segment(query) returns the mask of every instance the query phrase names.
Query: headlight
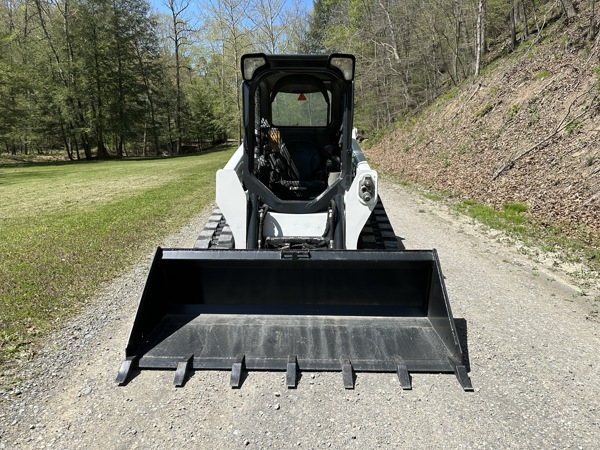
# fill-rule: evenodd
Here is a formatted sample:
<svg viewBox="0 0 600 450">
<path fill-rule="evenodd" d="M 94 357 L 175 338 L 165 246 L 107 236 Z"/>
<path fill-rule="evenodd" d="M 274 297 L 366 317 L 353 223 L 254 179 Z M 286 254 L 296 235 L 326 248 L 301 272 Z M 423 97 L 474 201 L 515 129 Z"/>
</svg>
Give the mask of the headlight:
<svg viewBox="0 0 600 450">
<path fill-rule="evenodd" d="M 242 71 L 244 79 L 247 81 L 251 80 L 256 70 L 266 64 L 266 59 L 264 56 L 252 55 L 244 55 L 242 58 Z"/>
<path fill-rule="evenodd" d="M 355 60 L 353 56 L 349 55 L 333 55 L 330 60 L 330 65 L 337 68 L 342 71 L 344 78 L 348 81 L 352 81 L 354 77 Z"/>
</svg>

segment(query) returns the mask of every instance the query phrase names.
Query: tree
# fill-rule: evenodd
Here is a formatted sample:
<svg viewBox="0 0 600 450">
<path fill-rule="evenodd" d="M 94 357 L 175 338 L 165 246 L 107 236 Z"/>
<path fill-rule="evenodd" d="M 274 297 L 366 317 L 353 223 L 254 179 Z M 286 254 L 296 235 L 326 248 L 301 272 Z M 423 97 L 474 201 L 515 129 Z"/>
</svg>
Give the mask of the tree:
<svg viewBox="0 0 600 450">
<path fill-rule="evenodd" d="M 228 122 L 235 124 L 235 131 L 240 144 L 242 139 L 242 118 L 240 66 L 241 56 L 252 48 L 250 32 L 246 25 L 250 22 L 247 13 L 248 4 L 243 0 L 221 0 L 211 1 L 205 9 L 211 15 L 205 19 L 210 26 L 209 39 L 218 44 L 220 54 L 214 56 L 220 61 L 221 98 L 221 109 L 224 118 L 227 114 L 227 110 L 233 110 L 236 116 Z M 236 108 L 231 108 L 232 103 Z"/>
<path fill-rule="evenodd" d="M 285 31 L 282 22 L 283 9 L 285 4 L 285 0 L 255 0 L 251 6 L 251 11 L 250 18 L 256 30 L 257 42 L 264 51 L 272 54 L 279 53 L 283 43 L 283 38 Z"/>
<path fill-rule="evenodd" d="M 158 105 L 157 98 L 164 72 L 159 60 L 160 56 L 157 36 L 153 33 L 148 36 L 136 36 L 135 41 L 135 61 L 137 65 L 137 70 L 143 84 L 143 92 L 142 96 L 145 104 L 145 116 L 143 120 L 143 133 L 142 154 L 148 157 L 148 133 L 150 133 L 156 157 L 160 154 L 160 145 L 159 138 L 160 134 L 158 118 Z M 157 22 L 155 17 L 151 17 L 149 25 L 153 28 L 157 28 Z"/>
<path fill-rule="evenodd" d="M 184 104 L 182 89 L 182 54 L 184 46 L 188 45 L 188 39 L 192 30 L 185 17 L 186 10 L 190 7 L 190 0 L 166 0 L 165 4 L 170 11 L 171 21 L 170 38 L 172 42 L 175 61 L 175 78 L 176 92 L 175 121 L 177 136 L 177 145 L 174 153 L 178 154 L 181 148 L 183 136 L 183 102 Z"/>
<path fill-rule="evenodd" d="M 340 0 L 314 0 L 313 5 L 313 9 L 311 13 L 307 33 L 300 45 L 300 52 L 310 54 L 326 53 L 326 49 L 324 45 L 326 38 L 326 32 L 335 13 L 335 10 Z"/>
<path fill-rule="evenodd" d="M 157 67 L 158 51 L 157 40 L 154 34 L 155 22 L 150 18 L 147 1 L 142 0 L 112 0 L 112 8 L 106 49 L 108 54 L 107 81 L 108 90 L 105 96 L 108 114 L 106 124 L 117 157 L 123 156 L 128 142 L 136 139 L 143 133 L 148 109 L 154 107 L 152 93 L 148 91 L 151 87 L 150 70 L 161 70 Z M 150 103 L 146 102 L 150 97 Z"/>
<path fill-rule="evenodd" d="M 309 14 L 302 0 L 287 0 L 286 5 L 287 5 L 282 14 L 282 22 L 285 28 L 285 36 L 284 51 L 288 51 L 290 53 L 302 53 L 301 46 L 304 38 L 308 32 L 308 18 Z"/>
</svg>

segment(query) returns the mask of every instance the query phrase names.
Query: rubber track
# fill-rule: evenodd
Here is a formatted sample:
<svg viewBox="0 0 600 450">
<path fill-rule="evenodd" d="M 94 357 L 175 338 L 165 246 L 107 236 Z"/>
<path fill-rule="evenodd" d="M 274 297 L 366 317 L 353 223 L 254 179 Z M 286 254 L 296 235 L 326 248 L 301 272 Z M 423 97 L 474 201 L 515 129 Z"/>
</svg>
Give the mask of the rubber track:
<svg viewBox="0 0 600 450">
<path fill-rule="evenodd" d="M 377 204 L 372 212 L 359 237 L 357 245 L 358 249 L 393 250 L 397 250 L 400 248 L 399 241 L 392 227 L 382 202 L 379 197 Z"/>
<path fill-rule="evenodd" d="M 219 208 L 215 207 L 204 228 L 200 234 L 194 245 L 194 248 L 205 249 L 234 249 L 234 240 L 231 230 Z"/>
<path fill-rule="evenodd" d="M 393 230 L 386 212 L 380 198 L 377 204 L 359 236 L 358 245 L 358 249 L 391 250 L 398 250 L 400 247 L 398 239 Z M 215 207 L 204 228 L 195 243 L 193 248 L 208 249 L 234 249 L 234 244 L 233 236 L 230 229 L 218 207 Z"/>
</svg>

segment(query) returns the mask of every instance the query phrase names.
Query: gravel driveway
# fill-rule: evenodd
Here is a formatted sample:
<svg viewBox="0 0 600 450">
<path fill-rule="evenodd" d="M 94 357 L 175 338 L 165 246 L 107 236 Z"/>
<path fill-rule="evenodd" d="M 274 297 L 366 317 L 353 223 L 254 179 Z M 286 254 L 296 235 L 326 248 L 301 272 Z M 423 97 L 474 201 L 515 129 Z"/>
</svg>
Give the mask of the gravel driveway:
<svg viewBox="0 0 600 450">
<path fill-rule="evenodd" d="M 382 182 L 380 192 L 396 233 L 402 237 L 407 248 L 438 248 L 454 316 L 466 320 L 472 381 L 476 392 L 465 393 L 453 375 L 413 374 L 413 390 L 403 392 L 395 374 L 357 374 L 355 390 L 344 390 L 341 373 L 304 374 L 296 390 L 286 390 L 284 373 L 250 372 L 241 389 L 229 389 L 229 372 L 195 372 L 183 388 L 172 387 L 173 372 L 147 371 L 133 379 L 126 387 L 116 387 L 114 380 L 120 364 L 151 256 L 108 286 L 103 287 L 89 309 L 50 339 L 41 354 L 23 368 L 24 384 L 4 394 L 0 404 L 0 448 L 98 449 L 163 448 L 312 448 L 508 448 L 600 448 L 600 324 L 591 311 L 598 308 L 591 286 L 586 297 L 568 281 L 569 277 L 529 257 L 463 217 L 450 214 L 445 206 L 397 186 Z M 204 214 L 176 235 L 161 243 L 165 246 L 191 247 L 206 218 Z"/>
</svg>

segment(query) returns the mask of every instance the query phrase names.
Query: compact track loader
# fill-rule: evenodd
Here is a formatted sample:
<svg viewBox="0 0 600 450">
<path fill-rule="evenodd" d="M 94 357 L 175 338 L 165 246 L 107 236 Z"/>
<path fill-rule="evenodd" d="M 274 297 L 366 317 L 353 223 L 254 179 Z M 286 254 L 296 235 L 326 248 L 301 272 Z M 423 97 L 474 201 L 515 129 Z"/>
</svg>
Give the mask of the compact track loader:
<svg viewBox="0 0 600 450">
<path fill-rule="evenodd" d="M 301 371 L 341 371 L 345 388 L 354 388 L 355 371 L 396 372 L 403 389 L 411 389 L 411 372 L 455 373 L 464 390 L 473 390 L 467 371 L 468 364 L 450 307 L 436 250 L 406 250 L 399 244 L 378 195 L 378 176 L 365 159 L 353 134 L 353 85 L 355 61 L 352 55 L 304 56 L 249 54 L 242 57 L 244 142 L 216 177 L 216 209 L 192 249 L 157 249 L 141 299 L 116 383 L 126 384 L 134 371 L 145 369 L 175 369 L 174 385 L 183 386 L 189 370 L 217 369 L 231 371 L 231 387 L 241 386 L 246 370 L 285 371 L 287 387 L 296 387 Z"/>
</svg>

